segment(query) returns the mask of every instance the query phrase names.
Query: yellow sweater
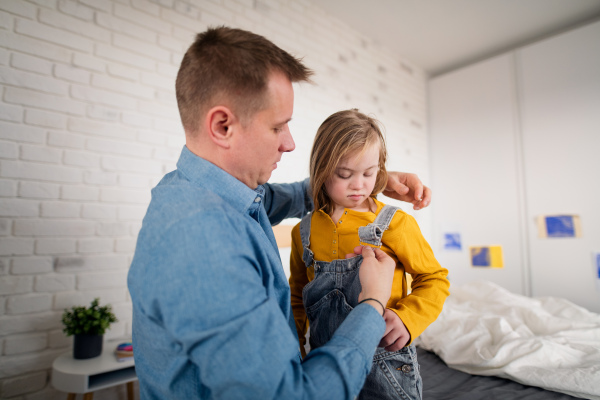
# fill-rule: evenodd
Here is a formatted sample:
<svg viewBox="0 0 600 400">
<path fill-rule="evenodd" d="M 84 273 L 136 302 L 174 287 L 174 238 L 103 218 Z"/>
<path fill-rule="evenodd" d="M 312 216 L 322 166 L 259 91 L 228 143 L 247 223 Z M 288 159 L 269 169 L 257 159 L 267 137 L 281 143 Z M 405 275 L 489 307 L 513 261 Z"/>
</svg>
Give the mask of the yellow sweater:
<svg viewBox="0 0 600 400">
<path fill-rule="evenodd" d="M 388 228 L 383 234 L 381 249 L 393 258 L 397 263 L 391 295 L 387 307 L 396 312 L 411 335 L 411 342 L 419 336 L 438 316 L 449 293 L 449 282 L 446 278 L 448 271 L 440 266 L 434 256 L 432 249 L 424 238 L 414 218 L 399 209 L 395 214 Z M 329 262 L 335 259 L 344 259 L 346 254 L 350 254 L 359 243 L 358 228 L 373 222 L 383 207 L 383 203 L 374 199 L 377 206 L 376 213 L 355 211 L 346 209 L 337 227 L 328 214 L 322 211 L 315 211 L 312 216 L 311 226 L 310 247 L 314 254 L 314 259 Z M 302 351 L 304 355 L 305 336 L 308 326 L 308 322 L 302 300 L 302 290 L 314 277 L 314 267 L 307 268 L 302 260 L 303 248 L 298 224 L 292 229 L 292 249 L 290 259 L 290 271 L 291 303 Z M 405 272 L 412 276 L 411 293 L 408 294 Z"/>
</svg>

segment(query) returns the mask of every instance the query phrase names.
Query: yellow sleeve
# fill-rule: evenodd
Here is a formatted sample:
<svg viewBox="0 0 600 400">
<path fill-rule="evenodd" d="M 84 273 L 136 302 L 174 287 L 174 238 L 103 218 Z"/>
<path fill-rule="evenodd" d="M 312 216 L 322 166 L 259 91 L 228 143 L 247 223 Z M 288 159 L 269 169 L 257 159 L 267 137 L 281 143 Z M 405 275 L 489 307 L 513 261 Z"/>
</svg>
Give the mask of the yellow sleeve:
<svg viewBox="0 0 600 400">
<path fill-rule="evenodd" d="M 307 355 L 306 354 L 304 346 L 306 342 L 305 335 L 308 328 L 308 321 L 303 304 L 302 293 L 303 288 L 309 281 L 307 273 L 307 268 L 302 260 L 303 250 L 300 233 L 299 224 L 292 229 L 292 245 L 290 259 L 290 275 L 289 282 L 291 290 L 291 302 L 292 310 L 298 335 L 301 352 L 303 357 Z"/>
<path fill-rule="evenodd" d="M 416 221 L 411 215 L 398 210 L 388 230 L 384 232 L 383 239 L 386 245 L 390 247 L 404 268 L 405 272 L 412 276 L 411 293 L 400 298 L 396 297 L 395 304 L 388 304 L 399 316 L 411 335 L 411 342 L 419 336 L 438 316 L 442 310 L 446 298 L 449 294 L 450 283 L 447 278 L 448 273 L 447 269 L 443 268 L 436 259 L 430 246 L 423 236 Z M 394 288 L 398 287 L 394 279 Z"/>
</svg>

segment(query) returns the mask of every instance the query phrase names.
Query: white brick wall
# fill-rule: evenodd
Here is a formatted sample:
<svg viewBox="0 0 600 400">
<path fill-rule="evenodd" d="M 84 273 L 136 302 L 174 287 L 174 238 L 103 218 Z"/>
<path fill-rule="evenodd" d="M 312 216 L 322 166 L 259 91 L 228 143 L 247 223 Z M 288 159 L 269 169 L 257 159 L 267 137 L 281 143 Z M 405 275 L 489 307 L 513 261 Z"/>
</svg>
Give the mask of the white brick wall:
<svg viewBox="0 0 600 400">
<path fill-rule="evenodd" d="M 0 399 L 63 399 L 65 394 L 55 391 L 48 382 L 53 358 L 70 349 L 72 341 L 62 333 L 61 314 L 65 307 L 88 304 L 95 297 L 113 305 L 120 321 L 107 334 L 107 338 L 127 337 L 131 330 L 131 308 L 126 286 L 126 276 L 151 189 L 165 173 L 173 169 L 184 141 L 174 97 L 174 81 L 180 60 L 195 34 L 208 26 L 224 24 L 250 30 L 263 35 L 305 61 L 316 72 L 315 85 L 297 84 L 294 120 L 290 125 L 298 148 L 282 160 L 271 181 L 286 182 L 307 177 L 308 155 L 317 126 L 332 112 L 355 106 L 378 117 L 386 127 L 390 153 L 389 168 L 415 172 L 428 182 L 425 75 L 419 67 L 374 45 L 368 40 L 306 0 L 4 0 L 0 2 Z M 98 399 L 126 398 L 122 387 L 97 392 Z M 426 234 L 429 221 L 420 221 Z"/>
</svg>

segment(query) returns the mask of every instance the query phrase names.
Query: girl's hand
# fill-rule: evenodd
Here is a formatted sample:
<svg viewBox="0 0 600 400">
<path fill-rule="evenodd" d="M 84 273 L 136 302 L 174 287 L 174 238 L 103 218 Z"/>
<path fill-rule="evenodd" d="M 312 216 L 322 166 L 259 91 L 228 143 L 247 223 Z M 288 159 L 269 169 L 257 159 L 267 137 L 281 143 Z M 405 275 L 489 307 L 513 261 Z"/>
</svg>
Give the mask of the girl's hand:
<svg viewBox="0 0 600 400">
<path fill-rule="evenodd" d="M 386 330 L 379 344 L 380 347 L 384 347 L 386 350 L 391 352 L 401 350 L 410 340 L 410 334 L 399 316 L 393 311 L 389 309 L 385 309 L 384 319 L 386 323 Z"/>
</svg>

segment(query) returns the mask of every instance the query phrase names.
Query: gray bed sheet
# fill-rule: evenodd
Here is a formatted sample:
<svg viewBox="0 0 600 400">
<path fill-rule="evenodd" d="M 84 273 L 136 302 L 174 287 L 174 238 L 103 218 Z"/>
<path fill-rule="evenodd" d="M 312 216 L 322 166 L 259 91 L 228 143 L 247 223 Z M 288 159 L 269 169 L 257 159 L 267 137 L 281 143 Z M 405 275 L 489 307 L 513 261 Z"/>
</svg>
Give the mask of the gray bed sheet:
<svg viewBox="0 0 600 400">
<path fill-rule="evenodd" d="M 488 400 L 492 399 L 505 400 L 560 400 L 579 399 L 568 395 L 543 389 L 538 387 L 528 386 L 506 379 L 497 377 L 472 375 L 450 368 L 436 354 L 417 347 L 417 355 L 423 382 L 423 400 Z"/>
</svg>

